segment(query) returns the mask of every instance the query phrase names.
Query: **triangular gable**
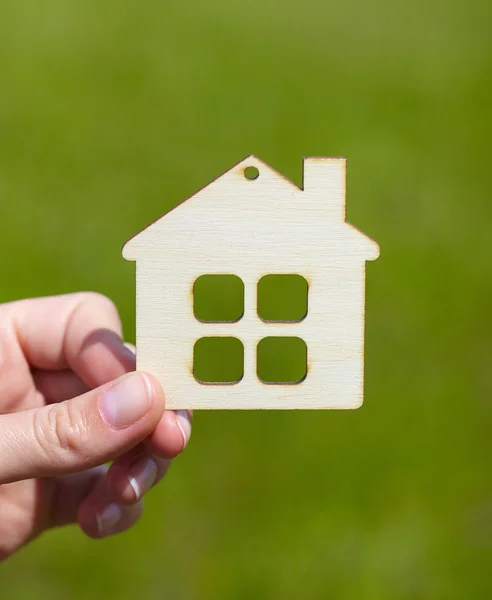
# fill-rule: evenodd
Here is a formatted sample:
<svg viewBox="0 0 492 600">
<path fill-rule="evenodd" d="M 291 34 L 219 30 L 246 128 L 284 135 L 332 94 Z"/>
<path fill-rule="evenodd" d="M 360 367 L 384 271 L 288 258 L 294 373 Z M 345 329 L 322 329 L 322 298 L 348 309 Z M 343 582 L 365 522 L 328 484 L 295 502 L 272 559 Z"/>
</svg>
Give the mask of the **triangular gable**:
<svg viewBox="0 0 492 600">
<path fill-rule="evenodd" d="M 179 209 L 180 206 L 189 200 L 199 195 L 202 191 L 211 186 L 229 173 L 243 167 L 255 167 L 261 171 L 266 170 L 277 178 L 280 184 L 284 182 L 286 187 L 293 191 L 298 192 L 302 190 L 294 183 L 282 174 L 271 167 L 266 163 L 254 155 L 250 154 L 240 161 L 235 164 L 194 193 L 167 211 L 151 223 L 131 237 L 127 241 L 123 247 L 123 256 L 127 258 L 125 251 L 130 249 L 131 243 L 138 238 L 145 237 L 148 232 L 162 219 L 166 217 L 170 212 Z"/>
</svg>

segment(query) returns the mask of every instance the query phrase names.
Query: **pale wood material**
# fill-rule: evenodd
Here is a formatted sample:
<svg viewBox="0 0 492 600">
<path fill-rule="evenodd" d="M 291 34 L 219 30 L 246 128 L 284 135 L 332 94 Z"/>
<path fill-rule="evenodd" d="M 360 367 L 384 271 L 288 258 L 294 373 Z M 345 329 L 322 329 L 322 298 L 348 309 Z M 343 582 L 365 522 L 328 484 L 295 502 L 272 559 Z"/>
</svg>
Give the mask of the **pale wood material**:
<svg viewBox="0 0 492 600">
<path fill-rule="evenodd" d="M 165 388 L 168 409 L 278 409 L 357 408 L 362 404 L 364 364 L 365 261 L 377 259 L 380 250 L 376 243 L 345 221 L 345 158 L 304 158 L 304 181 L 302 190 L 252 154 L 128 241 L 122 252 L 126 259 L 136 261 L 137 311 L 137 368 L 155 375 Z M 303 275 L 309 285 L 307 318 L 297 323 L 266 323 L 258 318 L 256 305 L 257 283 L 265 274 L 293 274 Z M 222 274 L 238 275 L 245 284 L 244 316 L 236 323 L 202 323 L 193 315 L 193 284 L 201 274 Z M 261 339 L 269 335 L 302 337 L 308 346 L 308 374 L 300 384 L 263 384 L 256 375 L 256 346 Z M 244 376 L 239 383 L 228 385 L 202 385 L 193 376 L 193 348 L 196 340 L 205 336 L 235 336 L 244 344 Z M 257 180 L 247 179 L 243 171 L 251 165 L 260 170 Z"/>
</svg>

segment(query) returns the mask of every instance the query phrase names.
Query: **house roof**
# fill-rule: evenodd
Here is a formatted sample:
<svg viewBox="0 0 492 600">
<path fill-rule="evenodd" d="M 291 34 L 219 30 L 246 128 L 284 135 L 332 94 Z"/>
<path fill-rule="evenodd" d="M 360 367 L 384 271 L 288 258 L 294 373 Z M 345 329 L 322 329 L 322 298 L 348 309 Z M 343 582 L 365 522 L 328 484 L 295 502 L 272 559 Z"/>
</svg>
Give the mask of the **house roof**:
<svg viewBox="0 0 492 600">
<path fill-rule="evenodd" d="M 159 222 L 169 214 L 177 209 L 186 202 L 199 195 L 203 191 L 212 186 L 229 173 L 237 173 L 240 168 L 255 167 L 263 173 L 267 171 L 275 181 L 275 185 L 289 194 L 296 194 L 304 191 L 305 185 L 304 181 L 302 189 L 282 174 L 254 155 L 250 154 L 238 162 L 182 201 L 158 217 L 158 218 L 128 239 L 123 248 L 123 257 L 133 260 L 130 256 L 130 249 L 132 242 L 150 230 Z M 359 244 L 361 240 L 365 250 L 367 260 L 373 260 L 379 256 L 379 247 L 377 243 L 365 234 L 347 222 L 343 221 L 347 228 L 347 233 L 349 238 L 359 238 Z M 308 159 L 311 164 L 333 162 L 345 162 L 345 159 L 341 159 L 321 157 L 311 157 Z"/>
<path fill-rule="evenodd" d="M 251 153 L 236 163 L 231 167 L 197 190 L 192 194 L 162 214 L 156 219 L 130 237 L 125 243 L 123 247 L 123 253 L 126 246 L 133 240 L 138 237 L 171 212 L 177 209 L 183 204 L 220 179 L 228 173 L 234 171 L 239 167 L 244 164 L 244 167 L 254 167 L 264 169 L 266 169 L 290 186 L 296 191 L 301 191 L 302 189 L 289 179 L 266 163 Z"/>
</svg>

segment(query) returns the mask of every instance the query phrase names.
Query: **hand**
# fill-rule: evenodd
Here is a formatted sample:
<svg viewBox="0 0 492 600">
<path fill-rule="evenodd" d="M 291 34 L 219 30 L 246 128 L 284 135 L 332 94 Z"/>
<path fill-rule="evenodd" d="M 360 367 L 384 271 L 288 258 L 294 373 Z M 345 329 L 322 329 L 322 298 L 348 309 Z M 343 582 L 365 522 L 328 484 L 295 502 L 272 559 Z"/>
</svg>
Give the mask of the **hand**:
<svg viewBox="0 0 492 600">
<path fill-rule="evenodd" d="M 138 519 L 142 509 L 141 498 L 167 472 L 171 459 L 184 449 L 191 433 L 191 415 L 185 411 L 164 411 L 165 395 L 157 380 L 145 373 L 129 373 L 135 369 L 135 355 L 121 340 L 121 326 L 117 311 L 110 300 L 98 294 L 82 293 L 49 298 L 31 299 L 0 305 L 0 561 L 47 529 L 76 522 L 87 535 L 98 538 L 124 531 Z M 112 460 L 113 464 L 108 468 L 103 464 Z"/>
</svg>

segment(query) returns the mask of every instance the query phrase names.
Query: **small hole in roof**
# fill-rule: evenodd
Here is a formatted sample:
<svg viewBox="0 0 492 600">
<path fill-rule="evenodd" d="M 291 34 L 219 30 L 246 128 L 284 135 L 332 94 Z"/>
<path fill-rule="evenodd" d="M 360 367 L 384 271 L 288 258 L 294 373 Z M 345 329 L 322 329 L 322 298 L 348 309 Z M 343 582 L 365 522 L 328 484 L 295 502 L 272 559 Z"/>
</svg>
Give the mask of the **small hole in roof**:
<svg viewBox="0 0 492 600">
<path fill-rule="evenodd" d="M 252 180 L 253 180 L 257 179 L 259 175 L 259 169 L 253 166 L 249 166 L 244 169 L 244 175 L 247 179 Z"/>
</svg>

